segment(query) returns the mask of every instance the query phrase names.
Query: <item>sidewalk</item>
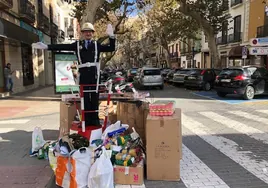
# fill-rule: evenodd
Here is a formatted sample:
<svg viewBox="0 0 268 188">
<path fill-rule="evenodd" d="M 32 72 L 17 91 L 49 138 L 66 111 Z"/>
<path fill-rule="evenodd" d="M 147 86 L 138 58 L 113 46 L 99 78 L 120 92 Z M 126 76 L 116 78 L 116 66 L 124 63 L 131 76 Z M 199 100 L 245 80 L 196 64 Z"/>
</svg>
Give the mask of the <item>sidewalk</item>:
<svg viewBox="0 0 268 188">
<path fill-rule="evenodd" d="M 38 126 L 42 128 L 45 141 L 46 140 L 54 140 L 58 138 L 59 118 L 59 102 L 51 100 L 58 97 L 53 94 L 53 86 L 34 91 L 12 96 L 13 97 L 0 100 L 0 172 L 1 176 L 0 187 L 17 188 L 45 188 L 52 175 L 52 171 L 49 165 L 48 161 L 29 157 L 29 152 L 31 148 L 32 132 L 34 127 Z"/>
</svg>

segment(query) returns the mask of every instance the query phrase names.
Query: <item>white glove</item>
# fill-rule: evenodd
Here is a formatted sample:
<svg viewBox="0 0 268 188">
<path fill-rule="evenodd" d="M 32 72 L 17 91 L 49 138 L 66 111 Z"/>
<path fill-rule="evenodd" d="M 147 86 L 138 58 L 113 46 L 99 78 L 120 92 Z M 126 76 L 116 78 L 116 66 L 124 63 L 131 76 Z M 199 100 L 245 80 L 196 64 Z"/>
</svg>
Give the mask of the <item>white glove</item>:
<svg viewBox="0 0 268 188">
<path fill-rule="evenodd" d="M 114 33 L 113 28 L 111 24 L 109 24 L 108 23 L 106 32 L 108 36 L 113 37 L 114 37 Z"/>
<path fill-rule="evenodd" d="M 37 49 L 45 50 L 48 49 L 48 45 L 45 44 L 41 42 L 36 42 L 38 43 L 33 43 L 32 46 L 32 48 Z"/>
</svg>

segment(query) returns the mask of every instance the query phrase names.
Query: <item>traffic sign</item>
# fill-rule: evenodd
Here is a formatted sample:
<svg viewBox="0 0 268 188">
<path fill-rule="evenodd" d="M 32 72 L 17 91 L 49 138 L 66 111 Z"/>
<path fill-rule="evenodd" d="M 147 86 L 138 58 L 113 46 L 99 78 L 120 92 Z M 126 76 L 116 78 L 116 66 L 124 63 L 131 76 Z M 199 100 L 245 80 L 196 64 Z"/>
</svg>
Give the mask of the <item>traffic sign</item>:
<svg viewBox="0 0 268 188">
<path fill-rule="evenodd" d="M 244 46 L 242 49 L 242 58 L 245 59 L 246 59 L 248 54 L 248 50 L 247 47 Z"/>
</svg>

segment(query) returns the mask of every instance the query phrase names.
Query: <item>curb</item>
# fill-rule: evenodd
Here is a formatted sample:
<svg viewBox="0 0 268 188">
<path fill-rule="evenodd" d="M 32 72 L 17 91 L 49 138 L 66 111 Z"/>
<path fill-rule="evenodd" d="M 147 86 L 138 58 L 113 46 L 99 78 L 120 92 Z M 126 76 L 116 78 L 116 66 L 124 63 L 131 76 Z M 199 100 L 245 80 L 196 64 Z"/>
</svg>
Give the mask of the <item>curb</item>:
<svg viewBox="0 0 268 188">
<path fill-rule="evenodd" d="M 49 181 L 45 187 L 46 188 L 59 188 L 61 187 L 57 186 L 55 182 L 56 182 L 55 176 L 54 173 L 53 173 Z"/>
</svg>

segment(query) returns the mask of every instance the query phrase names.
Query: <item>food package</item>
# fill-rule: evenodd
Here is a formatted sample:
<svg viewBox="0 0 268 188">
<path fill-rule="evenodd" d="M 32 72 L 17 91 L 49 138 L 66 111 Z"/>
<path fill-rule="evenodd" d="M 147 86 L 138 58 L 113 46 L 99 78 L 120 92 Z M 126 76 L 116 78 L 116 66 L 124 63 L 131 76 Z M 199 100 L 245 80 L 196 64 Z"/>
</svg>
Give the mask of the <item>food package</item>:
<svg viewBox="0 0 268 188">
<path fill-rule="evenodd" d="M 174 114 L 175 110 L 175 101 L 159 100 L 149 105 L 149 112 L 151 116 L 172 116 Z"/>
</svg>

